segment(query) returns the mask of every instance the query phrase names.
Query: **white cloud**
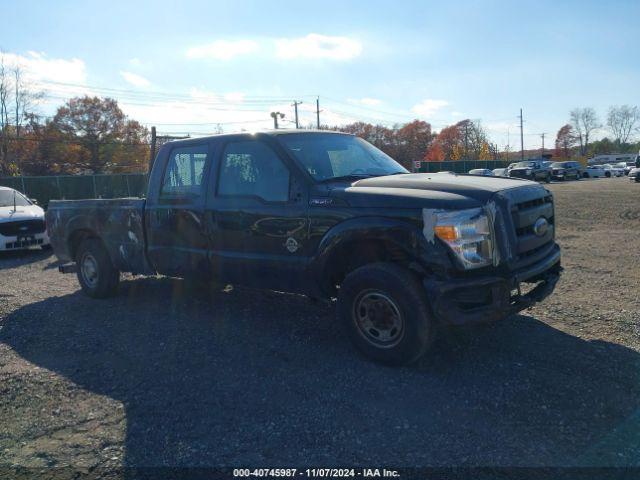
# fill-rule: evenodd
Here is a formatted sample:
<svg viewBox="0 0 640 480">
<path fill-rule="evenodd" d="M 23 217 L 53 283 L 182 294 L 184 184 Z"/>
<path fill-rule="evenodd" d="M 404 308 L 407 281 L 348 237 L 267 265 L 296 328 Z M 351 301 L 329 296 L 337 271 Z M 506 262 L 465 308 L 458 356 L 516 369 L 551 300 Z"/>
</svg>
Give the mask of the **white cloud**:
<svg viewBox="0 0 640 480">
<path fill-rule="evenodd" d="M 19 65 L 23 68 L 25 76 L 31 81 L 38 83 L 50 81 L 63 83 L 84 84 L 86 81 L 86 68 L 84 62 L 77 58 L 66 59 L 58 58 L 50 58 L 45 54 L 41 52 L 29 51 L 26 56 L 10 53 L 3 53 L 5 64 L 11 67 Z"/>
<path fill-rule="evenodd" d="M 430 117 L 436 112 L 449 104 L 450 103 L 444 100 L 432 99 L 425 99 L 425 100 L 417 104 L 412 108 L 412 112 L 420 116 L 425 117 Z"/>
<path fill-rule="evenodd" d="M 281 58 L 287 59 L 300 58 L 324 58 L 338 60 L 348 60 L 357 56 L 362 52 L 362 44 L 356 40 L 347 37 L 335 36 L 327 36 L 312 33 L 300 38 L 284 38 L 276 40 L 276 55 Z"/>
<path fill-rule="evenodd" d="M 255 52 L 258 48 L 258 43 L 252 40 L 217 40 L 211 43 L 189 48 L 186 53 L 187 57 L 195 59 L 202 59 L 204 58 L 220 60 L 229 60 L 236 56 L 249 54 Z"/>
<path fill-rule="evenodd" d="M 125 71 L 121 71 L 120 74 L 124 79 L 126 81 L 132 85 L 143 88 L 151 86 L 151 82 L 142 76 L 134 73 Z"/>
<path fill-rule="evenodd" d="M 382 104 L 381 100 L 373 98 L 368 97 L 364 97 L 359 99 L 353 99 L 355 98 L 348 99 L 349 102 L 354 104 L 368 106 L 376 106 Z"/>
</svg>

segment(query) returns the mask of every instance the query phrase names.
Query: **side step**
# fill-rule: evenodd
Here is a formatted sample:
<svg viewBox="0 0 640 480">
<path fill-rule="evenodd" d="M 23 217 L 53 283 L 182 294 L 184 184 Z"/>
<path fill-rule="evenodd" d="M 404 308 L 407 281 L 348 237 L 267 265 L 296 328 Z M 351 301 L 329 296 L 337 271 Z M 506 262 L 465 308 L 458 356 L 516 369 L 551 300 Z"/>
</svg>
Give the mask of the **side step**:
<svg viewBox="0 0 640 480">
<path fill-rule="evenodd" d="M 60 273 L 76 273 L 77 271 L 77 265 L 74 263 L 67 263 L 69 264 L 59 265 L 58 269 Z"/>
</svg>

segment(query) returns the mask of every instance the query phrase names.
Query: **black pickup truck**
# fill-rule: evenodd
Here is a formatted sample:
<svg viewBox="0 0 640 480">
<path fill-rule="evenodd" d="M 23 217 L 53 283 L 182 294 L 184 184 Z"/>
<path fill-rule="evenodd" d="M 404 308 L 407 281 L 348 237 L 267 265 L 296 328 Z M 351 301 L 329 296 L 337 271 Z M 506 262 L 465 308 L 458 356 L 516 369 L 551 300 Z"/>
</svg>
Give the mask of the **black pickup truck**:
<svg viewBox="0 0 640 480">
<path fill-rule="evenodd" d="M 427 350 L 438 326 L 487 322 L 502 319 L 550 295 L 560 275 L 560 249 L 556 243 L 553 195 L 541 185 L 527 180 L 450 174 L 412 174 L 377 148 L 354 136 L 323 131 L 278 130 L 268 133 L 223 135 L 172 142 L 161 147 L 150 174 L 146 199 L 51 201 L 45 218 L 54 252 L 65 264 L 60 271 L 76 271 L 84 293 L 99 298 L 116 294 L 120 273 L 159 274 L 284 291 L 327 299 L 337 298 L 337 311 L 355 345 L 372 358 L 395 365 L 414 361 Z"/>
</svg>

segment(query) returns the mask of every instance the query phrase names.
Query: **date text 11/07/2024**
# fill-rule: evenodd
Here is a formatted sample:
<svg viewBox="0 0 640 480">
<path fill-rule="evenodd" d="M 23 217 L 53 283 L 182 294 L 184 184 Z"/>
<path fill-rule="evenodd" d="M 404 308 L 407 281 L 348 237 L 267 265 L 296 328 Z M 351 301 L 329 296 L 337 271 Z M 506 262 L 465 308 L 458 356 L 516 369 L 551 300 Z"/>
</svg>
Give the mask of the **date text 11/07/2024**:
<svg viewBox="0 0 640 480">
<path fill-rule="evenodd" d="M 262 469 L 233 469 L 233 476 L 237 478 L 246 477 L 271 477 L 290 478 L 300 476 L 312 478 L 340 478 L 347 477 L 351 478 L 355 477 L 370 478 L 395 478 L 400 477 L 400 473 L 396 470 L 381 468 L 362 468 L 358 469 L 350 468 L 309 468 L 305 469 L 285 468 L 264 468 Z"/>
</svg>

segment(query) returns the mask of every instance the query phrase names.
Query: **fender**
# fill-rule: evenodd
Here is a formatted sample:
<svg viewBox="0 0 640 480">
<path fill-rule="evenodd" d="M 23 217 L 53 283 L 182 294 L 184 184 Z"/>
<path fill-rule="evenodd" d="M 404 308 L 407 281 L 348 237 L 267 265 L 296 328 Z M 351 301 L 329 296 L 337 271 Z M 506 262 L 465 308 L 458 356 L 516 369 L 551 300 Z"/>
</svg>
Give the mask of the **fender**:
<svg viewBox="0 0 640 480">
<path fill-rule="evenodd" d="M 354 241 L 382 241 L 392 245 L 421 267 L 431 268 L 435 266 L 446 267 L 450 266 L 447 254 L 438 243 L 427 243 L 422 233 L 421 227 L 404 220 L 378 216 L 370 216 L 350 219 L 337 224 L 326 232 L 319 244 L 316 253 L 309 265 L 309 270 L 324 296 L 332 288 L 325 284 L 325 273 L 329 267 L 329 263 L 333 255 L 342 245 Z"/>
</svg>

